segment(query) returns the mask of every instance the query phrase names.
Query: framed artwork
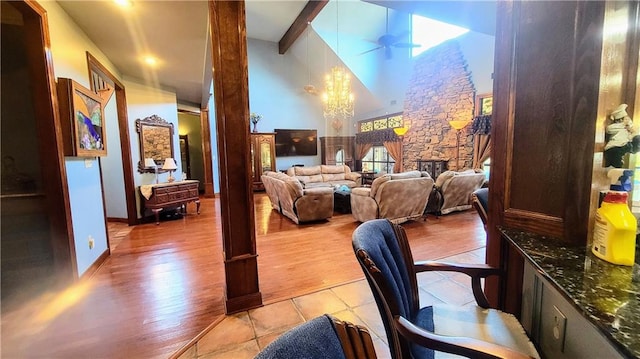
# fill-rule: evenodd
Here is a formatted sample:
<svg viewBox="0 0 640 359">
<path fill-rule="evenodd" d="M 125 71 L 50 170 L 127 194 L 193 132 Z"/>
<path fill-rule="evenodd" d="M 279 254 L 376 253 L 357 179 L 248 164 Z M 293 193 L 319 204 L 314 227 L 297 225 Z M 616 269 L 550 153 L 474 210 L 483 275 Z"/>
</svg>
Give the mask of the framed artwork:
<svg viewBox="0 0 640 359">
<path fill-rule="evenodd" d="M 475 114 L 476 116 L 483 115 L 488 115 L 492 113 L 492 93 L 489 93 L 485 94 L 477 95 L 476 98 Z"/>
<path fill-rule="evenodd" d="M 61 117 L 61 125 L 63 132 L 64 156 L 90 157 L 107 156 L 106 143 L 106 131 L 104 123 L 104 111 L 101 97 L 97 94 L 79 84 L 71 79 L 65 78 L 58 78 L 57 90 Z"/>
<path fill-rule="evenodd" d="M 145 159 L 152 158 L 158 167 L 162 166 L 166 158 L 174 158 L 173 145 L 173 138 L 174 128 L 173 124 L 156 115 L 152 115 L 143 119 L 136 119 L 136 129 L 139 135 L 140 153 L 140 160 L 138 166 L 139 173 L 154 172 L 154 169 L 146 168 L 144 164 Z M 158 168 L 158 172 L 161 173 L 165 170 Z"/>
</svg>

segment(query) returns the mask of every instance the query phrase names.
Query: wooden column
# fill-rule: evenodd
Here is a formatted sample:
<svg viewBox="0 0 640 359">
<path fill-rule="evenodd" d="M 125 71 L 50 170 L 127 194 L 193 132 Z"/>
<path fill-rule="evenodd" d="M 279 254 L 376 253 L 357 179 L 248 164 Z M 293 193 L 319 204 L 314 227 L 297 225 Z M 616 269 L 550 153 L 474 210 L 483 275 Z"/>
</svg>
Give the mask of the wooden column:
<svg viewBox="0 0 640 359">
<path fill-rule="evenodd" d="M 226 288 L 225 293 L 226 314 L 242 311 L 262 305 L 262 299 L 258 282 L 253 199 L 250 166 L 249 108 L 248 99 L 248 70 L 245 17 L 245 5 L 243 1 L 209 1 L 209 6 L 212 41 L 212 52 L 214 92 L 220 169 L 220 200 Z"/>
<path fill-rule="evenodd" d="M 209 114 L 209 109 L 201 109 L 200 115 L 203 157 L 204 176 L 203 183 L 205 192 L 204 193 L 204 198 L 215 198 L 213 176 L 213 171 L 212 167 L 213 163 L 212 153 L 211 136 Z"/>
</svg>

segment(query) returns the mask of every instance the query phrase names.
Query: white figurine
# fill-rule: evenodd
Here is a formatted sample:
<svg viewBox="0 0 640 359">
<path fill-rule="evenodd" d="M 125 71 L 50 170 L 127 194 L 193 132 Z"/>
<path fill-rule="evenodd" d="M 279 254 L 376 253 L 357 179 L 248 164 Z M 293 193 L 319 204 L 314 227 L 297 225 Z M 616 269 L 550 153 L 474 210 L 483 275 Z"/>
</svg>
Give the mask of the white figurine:
<svg viewBox="0 0 640 359">
<path fill-rule="evenodd" d="M 633 122 L 626 111 L 628 104 L 621 104 L 611 112 L 610 118 L 611 123 L 606 126 L 606 143 L 604 149 L 605 166 L 610 166 L 618 168 L 622 168 L 624 164 L 624 157 L 628 152 L 636 153 L 640 148 L 640 137 L 637 131 L 633 126 Z"/>
</svg>

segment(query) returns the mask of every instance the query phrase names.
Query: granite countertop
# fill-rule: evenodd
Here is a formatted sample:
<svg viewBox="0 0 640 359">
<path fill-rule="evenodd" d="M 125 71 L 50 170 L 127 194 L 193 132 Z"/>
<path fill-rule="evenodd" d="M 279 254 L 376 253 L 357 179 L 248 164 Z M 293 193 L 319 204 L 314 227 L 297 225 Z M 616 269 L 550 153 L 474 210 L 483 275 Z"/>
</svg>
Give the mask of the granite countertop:
<svg viewBox="0 0 640 359">
<path fill-rule="evenodd" d="M 513 243 L 517 248 L 562 294 L 569 301 L 607 337 L 622 353 L 629 357 L 640 357 L 640 264 L 640 253 L 636 253 L 636 263 L 633 267 L 611 264 L 597 257 L 585 246 L 570 246 L 558 239 L 517 230 L 501 228 L 503 235 Z"/>
</svg>

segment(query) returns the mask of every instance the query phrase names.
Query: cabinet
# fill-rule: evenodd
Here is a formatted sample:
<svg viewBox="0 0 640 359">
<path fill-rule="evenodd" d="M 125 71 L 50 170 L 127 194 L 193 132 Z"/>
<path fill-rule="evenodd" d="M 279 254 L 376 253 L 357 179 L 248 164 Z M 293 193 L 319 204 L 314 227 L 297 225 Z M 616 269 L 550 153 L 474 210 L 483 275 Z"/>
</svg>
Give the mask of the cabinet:
<svg viewBox="0 0 640 359">
<path fill-rule="evenodd" d="M 422 160 L 417 160 L 417 169 L 420 171 L 424 171 L 430 174 L 434 180 L 443 172 L 445 172 L 448 168 L 448 160 L 424 160 L 420 159 Z"/>
<path fill-rule="evenodd" d="M 264 186 L 261 180 L 262 174 L 267 171 L 275 171 L 276 166 L 275 161 L 275 133 L 251 133 L 251 160 L 253 191 L 264 191 Z"/>
<path fill-rule="evenodd" d="M 186 204 L 192 202 L 196 202 L 196 211 L 199 215 L 200 206 L 199 193 L 198 189 L 199 185 L 199 180 L 187 180 L 175 182 L 150 185 L 140 186 L 140 190 L 143 196 L 143 216 L 146 209 L 150 210 L 155 214 L 156 224 L 159 224 L 159 214 L 163 209 L 173 207 L 179 207 L 183 208 L 186 214 Z"/>
<path fill-rule="evenodd" d="M 538 274 L 536 269 L 527 261 L 524 266 L 521 321 L 530 338 L 539 349 L 542 355 L 549 358 L 619 358 L 623 357 L 605 337 L 567 300 L 555 289 L 551 283 Z"/>
</svg>

